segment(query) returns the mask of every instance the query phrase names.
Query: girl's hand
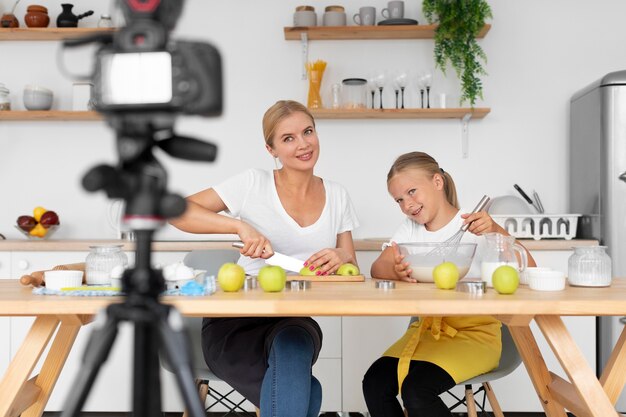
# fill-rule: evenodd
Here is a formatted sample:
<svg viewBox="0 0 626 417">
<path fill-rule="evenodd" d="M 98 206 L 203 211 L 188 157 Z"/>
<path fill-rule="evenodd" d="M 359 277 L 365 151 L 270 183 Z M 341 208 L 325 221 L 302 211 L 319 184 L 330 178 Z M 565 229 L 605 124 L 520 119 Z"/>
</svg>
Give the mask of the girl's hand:
<svg viewBox="0 0 626 417">
<path fill-rule="evenodd" d="M 409 263 L 404 261 L 405 256 L 401 254 L 400 250 L 396 242 L 392 242 L 391 246 L 393 251 L 394 259 L 394 272 L 398 280 L 415 283 L 418 281 L 410 276 L 412 271 L 409 267 Z"/>
<path fill-rule="evenodd" d="M 245 222 L 242 221 L 237 233 L 245 246 L 239 251 L 243 255 L 252 258 L 261 258 L 266 259 L 272 256 L 274 253 L 273 249 L 268 239 L 254 228 Z"/>
<path fill-rule="evenodd" d="M 304 266 L 313 271 L 319 268 L 316 272 L 316 275 L 333 275 L 341 265 L 345 263 L 353 262 L 353 258 L 349 251 L 339 248 L 326 248 L 314 254 L 305 261 Z"/>
<path fill-rule="evenodd" d="M 488 213 L 484 211 L 481 211 L 476 213 L 470 214 L 462 214 L 461 216 L 464 220 L 464 224 L 470 224 L 468 230 L 472 233 L 476 235 L 482 235 L 488 233 L 499 233 L 505 235 L 510 235 L 506 230 L 496 223 Z"/>
</svg>

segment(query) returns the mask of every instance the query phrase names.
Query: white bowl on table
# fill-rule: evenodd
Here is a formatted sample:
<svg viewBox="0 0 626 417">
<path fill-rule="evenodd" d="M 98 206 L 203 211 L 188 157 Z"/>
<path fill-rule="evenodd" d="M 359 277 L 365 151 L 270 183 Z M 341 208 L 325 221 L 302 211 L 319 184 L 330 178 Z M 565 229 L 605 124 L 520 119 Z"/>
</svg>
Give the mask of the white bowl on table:
<svg viewBox="0 0 626 417">
<path fill-rule="evenodd" d="M 404 262 L 408 262 L 412 271 L 410 276 L 420 282 L 434 282 L 432 272 L 435 267 L 444 262 L 453 262 L 457 267 L 459 271 L 459 279 L 463 278 L 469 270 L 477 247 L 477 243 L 454 243 L 432 242 L 423 242 L 421 243 L 398 243 L 399 250 L 404 256 Z"/>
<path fill-rule="evenodd" d="M 563 272 L 555 270 L 549 270 L 547 271 L 537 271 L 531 274 L 529 278 L 529 285 L 530 289 L 540 291 L 559 291 L 564 290 L 566 282 L 565 274 Z"/>
<path fill-rule="evenodd" d="M 79 270 L 53 270 L 49 271 L 44 271 L 44 278 L 46 289 L 57 290 L 61 290 L 62 288 L 79 287 L 82 285 L 83 271 Z"/>
</svg>

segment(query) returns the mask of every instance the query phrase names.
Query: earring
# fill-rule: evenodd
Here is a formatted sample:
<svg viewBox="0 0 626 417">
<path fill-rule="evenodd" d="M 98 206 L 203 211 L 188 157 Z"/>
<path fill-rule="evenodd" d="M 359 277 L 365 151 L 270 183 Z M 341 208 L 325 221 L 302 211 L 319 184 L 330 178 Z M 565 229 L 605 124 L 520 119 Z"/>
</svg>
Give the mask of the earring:
<svg viewBox="0 0 626 417">
<path fill-rule="evenodd" d="M 279 168 L 278 161 L 278 157 L 276 156 L 274 156 L 274 160 L 276 169 L 278 170 Z"/>
</svg>

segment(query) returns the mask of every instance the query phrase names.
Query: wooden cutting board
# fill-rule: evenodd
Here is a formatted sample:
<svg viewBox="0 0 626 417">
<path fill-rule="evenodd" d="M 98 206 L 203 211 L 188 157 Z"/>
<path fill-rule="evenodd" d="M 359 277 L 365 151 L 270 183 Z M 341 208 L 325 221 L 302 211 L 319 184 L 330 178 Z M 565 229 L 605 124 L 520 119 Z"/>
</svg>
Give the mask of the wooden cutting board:
<svg viewBox="0 0 626 417">
<path fill-rule="evenodd" d="M 338 275 L 316 276 L 287 275 L 287 281 L 296 280 L 303 280 L 317 282 L 363 282 L 365 279 L 364 275 L 344 276 Z"/>
</svg>

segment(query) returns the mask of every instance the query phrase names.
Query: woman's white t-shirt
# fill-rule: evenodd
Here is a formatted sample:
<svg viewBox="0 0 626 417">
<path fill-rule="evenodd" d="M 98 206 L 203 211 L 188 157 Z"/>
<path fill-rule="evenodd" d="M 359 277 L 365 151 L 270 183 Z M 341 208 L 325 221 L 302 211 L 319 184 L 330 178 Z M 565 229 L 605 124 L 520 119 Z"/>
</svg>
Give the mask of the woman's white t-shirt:
<svg viewBox="0 0 626 417">
<path fill-rule="evenodd" d="M 355 229 L 359 224 L 354 207 L 346 190 L 340 184 L 327 180 L 323 180 L 325 191 L 325 204 L 319 219 L 311 225 L 302 227 L 289 215 L 281 204 L 275 184 L 273 172 L 256 169 L 250 169 L 213 187 L 226 206 L 228 214 L 245 221 L 270 240 L 273 250 L 303 260 L 305 260 L 320 249 L 336 247 L 338 234 Z M 245 269 L 247 274 L 255 275 L 265 263 L 263 259 L 255 259 L 241 256 L 238 262 Z"/>
<path fill-rule="evenodd" d="M 428 231 L 424 225 L 418 223 L 407 217 L 403 222 L 396 230 L 391 239 L 391 241 L 398 243 L 421 242 L 443 242 L 452 237 L 460 229 L 465 219 L 461 218 L 461 214 L 472 212 L 461 209 L 450 222 L 438 230 L 434 231 Z M 475 235 L 467 231 L 462 236 L 461 242 L 466 243 L 477 243 L 477 248 L 472 263 L 471 268 L 465 277 L 472 278 L 479 278 L 481 275 L 481 261 L 486 243 L 484 238 Z"/>
</svg>

